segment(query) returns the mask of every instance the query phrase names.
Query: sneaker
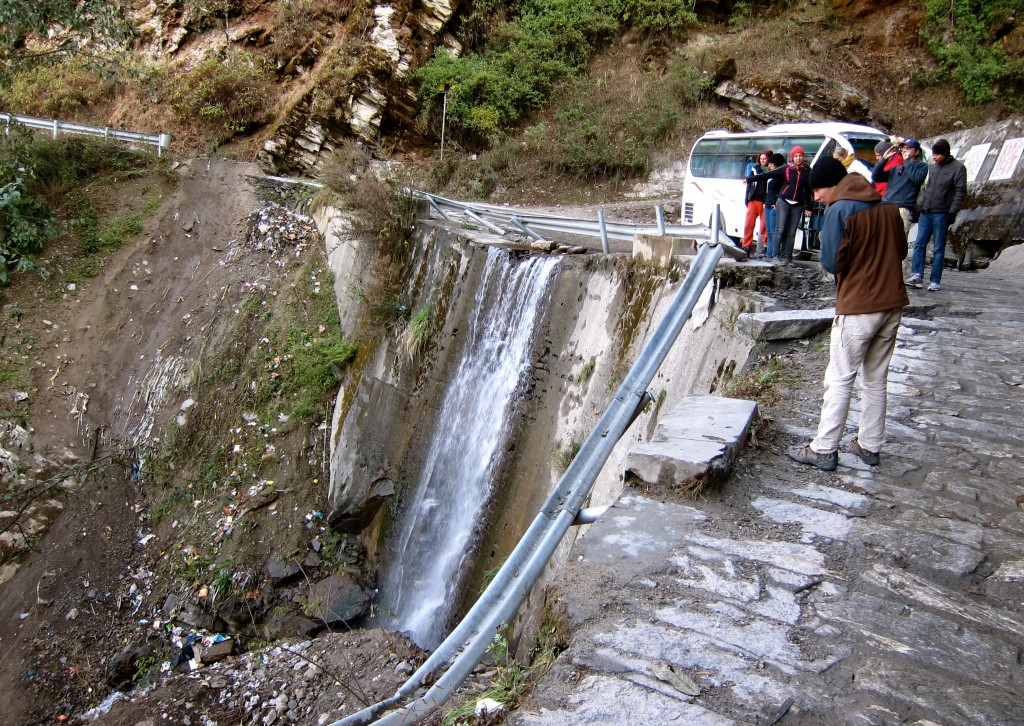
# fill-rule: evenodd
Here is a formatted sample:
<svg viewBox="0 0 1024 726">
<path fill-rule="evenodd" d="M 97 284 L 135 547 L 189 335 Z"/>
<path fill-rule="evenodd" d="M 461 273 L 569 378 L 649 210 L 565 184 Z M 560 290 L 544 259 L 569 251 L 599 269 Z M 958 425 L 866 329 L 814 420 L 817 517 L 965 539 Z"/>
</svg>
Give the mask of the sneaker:
<svg viewBox="0 0 1024 726">
<path fill-rule="evenodd" d="M 826 471 L 832 471 L 837 468 L 838 458 L 838 452 L 833 452 L 830 454 L 820 454 L 812 450 L 809 445 L 790 447 L 787 451 L 788 457 L 797 462 L 815 466 Z"/>
<path fill-rule="evenodd" d="M 912 274 L 905 282 L 906 286 L 911 287 L 918 289 L 923 287 L 922 279 L 922 275 L 918 274 Z"/>
<path fill-rule="evenodd" d="M 939 283 L 932 282 L 927 286 L 927 291 L 939 291 L 940 287 Z"/>
<path fill-rule="evenodd" d="M 854 439 L 849 447 L 849 451 L 861 458 L 864 463 L 870 466 L 878 466 L 880 463 L 880 452 L 872 452 L 864 448 L 859 444 L 859 440 Z"/>
</svg>

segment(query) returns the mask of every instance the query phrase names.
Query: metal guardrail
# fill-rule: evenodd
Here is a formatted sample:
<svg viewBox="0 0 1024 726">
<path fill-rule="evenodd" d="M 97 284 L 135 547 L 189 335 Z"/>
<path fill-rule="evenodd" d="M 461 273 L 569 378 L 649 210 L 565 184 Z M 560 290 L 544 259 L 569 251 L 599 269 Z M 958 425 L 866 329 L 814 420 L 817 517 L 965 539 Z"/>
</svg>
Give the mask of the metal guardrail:
<svg viewBox="0 0 1024 726">
<path fill-rule="evenodd" d="M 61 133 L 84 135 L 136 144 L 149 145 L 157 147 L 158 156 L 162 156 L 162 150 L 169 149 L 172 138 L 170 134 L 148 134 L 90 126 L 56 120 L 42 119 L 5 113 L 0 113 L 0 120 L 5 124 L 5 133 L 9 134 L 11 125 L 15 123 L 30 128 L 50 131 L 54 140 Z"/>
<path fill-rule="evenodd" d="M 713 241 L 721 239 L 717 215 L 709 234 L 706 228 L 700 238 L 710 241 L 702 245 L 679 291 L 605 412 L 515 548 L 484 591 L 460 623 L 392 697 L 335 722 L 330 726 L 363 726 L 411 696 L 446 665 L 447 669 L 422 696 L 411 703 L 380 718 L 376 723 L 383 726 L 395 726 L 416 723 L 440 708 L 478 664 L 501 626 L 510 620 L 536 582 L 564 535 L 577 519 L 582 507 L 613 448 L 651 397 L 647 389 L 689 317 L 727 246 Z M 582 520 L 591 522 L 599 513 L 585 511 Z M 430 195 L 431 205 L 438 204 L 438 198 Z M 481 205 L 472 205 L 479 215 Z"/>
<path fill-rule="evenodd" d="M 657 220 L 656 224 L 632 224 L 605 222 L 603 210 L 598 211 L 598 218 L 594 221 L 556 216 L 480 203 L 467 203 L 416 190 L 410 190 L 414 196 L 428 201 L 432 210 L 444 219 L 450 221 L 453 215 L 460 215 L 463 220 L 488 229 L 498 234 L 517 233 L 525 234 L 535 240 L 545 239 L 541 231 L 559 234 L 567 234 L 601 238 L 603 252 L 608 253 L 608 240 L 632 241 L 637 234 L 646 234 L 700 240 L 708 239 L 708 225 L 702 224 L 667 225 L 662 207 L 655 207 Z M 727 254 L 737 259 L 747 259 L 746 255 L 734 246 L 719 224 L 718 238 Z"/>
</svg>

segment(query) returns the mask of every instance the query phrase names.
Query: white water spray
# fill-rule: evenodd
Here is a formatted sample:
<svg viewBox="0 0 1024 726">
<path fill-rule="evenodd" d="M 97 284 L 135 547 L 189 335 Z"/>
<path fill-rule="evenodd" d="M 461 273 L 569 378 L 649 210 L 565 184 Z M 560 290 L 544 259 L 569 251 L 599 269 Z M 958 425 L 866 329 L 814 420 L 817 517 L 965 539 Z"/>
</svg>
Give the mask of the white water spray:
<svg viewBox="0 0 1024 726">
<path fill-rule="evenodd" d="M 433 648 L 446 636 L 449 617 L 457 602 L 467 560 L 476 541 L 473 531 L 490 496 L 500 449 L 508 435 L 514 398 L 528 372 L 538 307 L 545 297 L 558 259 L 538 257 L 516 262 L 507 252 L 490 248 L 469 326 L 469 339 L 457 370 L 447 390 L 422 475 L 396 527 L 380 582 L 380 601 L 384 617 L 394 629 L 407 632 L 420 647 Z"/>
</svg>

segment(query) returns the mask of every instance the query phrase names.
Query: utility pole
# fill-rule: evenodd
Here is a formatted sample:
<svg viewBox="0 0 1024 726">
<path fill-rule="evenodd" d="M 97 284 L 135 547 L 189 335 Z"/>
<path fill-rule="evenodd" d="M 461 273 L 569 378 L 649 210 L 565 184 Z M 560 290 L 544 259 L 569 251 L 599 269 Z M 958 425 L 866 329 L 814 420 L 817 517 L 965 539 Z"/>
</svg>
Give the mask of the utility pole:
<svg viewBox="0 0 1024 726">
<path fill-rule="evenodd" d="M 443 96 L 442 123 L 441 132 L 440 155 L 440 161 L 443 162 L 446 121 L 447 99 L 447 84 L 442 84 L 440 88 Z"/>
</svg>

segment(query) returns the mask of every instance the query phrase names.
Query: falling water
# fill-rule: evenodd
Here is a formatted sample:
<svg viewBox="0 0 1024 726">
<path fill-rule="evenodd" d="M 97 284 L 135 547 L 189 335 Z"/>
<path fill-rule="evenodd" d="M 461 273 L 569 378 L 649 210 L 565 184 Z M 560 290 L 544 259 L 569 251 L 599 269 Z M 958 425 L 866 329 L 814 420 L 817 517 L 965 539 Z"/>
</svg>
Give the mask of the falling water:
<svg viewBox="0 0 1024 726">
<path fill-rule="evenodd" d="M 420 647 L 433 648 L 443 639 L 474 540 L 473 532 L 481 511 L 488 501 L 501 445 L 507 436 L 514 395 L 528 372 L 537 308 L 545 296 L 556 262 L 555 258 L 534 258 L 517 262 L 506 252 L 491 248 L 470 321 L 467 347 L 447 390 L 420 480 L 398 524 L 380 584 L 380 600 L 385 618 L 394 629 L 407 632 Z"/>
</svg>

